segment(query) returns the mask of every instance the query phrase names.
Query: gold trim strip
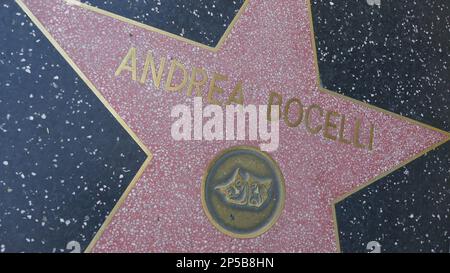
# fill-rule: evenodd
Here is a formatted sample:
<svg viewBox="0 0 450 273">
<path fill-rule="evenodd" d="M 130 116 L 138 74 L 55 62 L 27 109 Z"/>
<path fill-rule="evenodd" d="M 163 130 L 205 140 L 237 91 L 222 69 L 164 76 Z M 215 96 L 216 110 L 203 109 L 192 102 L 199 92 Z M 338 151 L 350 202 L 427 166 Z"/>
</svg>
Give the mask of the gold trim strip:
<svg viewBox="0 0 450 273">
<path fill-rule="evenodd" d="M 372 179 L 349 192 L 333 200 L 332 205 L 332 210 L 334 225 L 334 229 L 338 251 L 341 252 L 340 240 L 336 212 L 336 204 L 357 192 L 365 188 L 375 182 L 383 178 L 429 152 L 444 144 L 450 140 L 450 133 L 432 126 L 401 115 L 367 103 L 355 99 L 327 89 L 321 86 L 320 73 L 318 62 L 318 56 L 315 38 L 315 33 L 313 21 L 312 6 L 311 0 L 307 1 L 310 20 L 311 39 L 313 50 L 314 60 L 316 75 L 317 85 L 320 91 L 345 100 L 348 100 L 354 103 L 394 117 L 439 133 L 444 135 L 446 138 L 408 159 L 400 163 L 387 171 L 384 172 Z"/>
<path fill-rule="evenodd" d="M 77 6 L 84 9 L 106 16 L 113 18 L 132 25 L 154 32 L 158 33 L 171 38 L 214 52 L 218 52 L 228 37 L 231 31 L 241 15 L 245 10 L 248 4 L 249 0 L 244 0 L 243 4 L 227 28 L 224 33 L 215 47 L 205 45 L 199 42 L 186 38 L 180 36 L 139 22 L 111 12 L 102 9 L 83 3 L 78 0 L 64 0 L 68 5 Z"/>
<path fill-rule="evenodd" d="M 87 77 L 78 67 L 59 44 L 51 35 L 38 19 L 31 11 L 22 0 L 15 0 L 16 2 L 44 35 L 56 49 L 64 59 L 65 59 L 78 75 L 86 84 L 113 116 L 121 125 L 139 146 L 147 156 L 147 158 L 142 165 L 112 210 L 109 214 L 96 234 L 89 244 L 85 251 L 86 252 L 90 252 L 93 248 L 105 230 L 112 220 L 115 214 L 121 206 L 149 164 L 153 157 L 152 153 L 149 150 L 113 108 L 101 94 Z"/>
</svg>

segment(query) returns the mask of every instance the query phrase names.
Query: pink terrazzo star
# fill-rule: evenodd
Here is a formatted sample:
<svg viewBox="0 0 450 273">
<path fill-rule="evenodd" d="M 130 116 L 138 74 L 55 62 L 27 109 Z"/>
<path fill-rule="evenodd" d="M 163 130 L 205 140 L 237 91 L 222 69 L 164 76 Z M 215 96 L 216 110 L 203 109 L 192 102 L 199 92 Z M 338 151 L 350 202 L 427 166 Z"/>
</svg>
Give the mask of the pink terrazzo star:
<svg viewBox="0 0 450 273">
<path fill-rule="evenodd" d="M 66 3 L 62 0 L 22 0 L 26 5 L 154 155 L 153 160 L 93 249 L 99 252 L 335 252 L 338 248 L 335 236 L 332 206 L 333 200 L 363 185 L 374 178 L 442 141 L 447 136 L 424 126 L 319 90 L 317 82 L 307 1 L 286 0 L 282 1 L 250 1 L 221 48 L 215 52 Z M 324 109 L 332 110 L 353 118 L 358 118 L 376 125 L 374 149 L 370 151 L 334 141 L 310 133 L 301 125 L 293 129 L 280 122 L 280 148 L 270 154 L 279 164 L 286 180 L 286 198 L 284 211 L 278 221 L 269 231 L 254 239 L 236 239 L 223 234 L 214 228 L 205 215 L 201 201 L 201 181 L 208 163 L 223 149 L 236 145 L 258 145 L 248 141 L 201 141 L 177 142 L 172 139 L 170 111 L 174 105 L 190 103 L 185 93 L 170 93 L 161 88 L 155 88 L 150 80 L 144 85 L 132 80 L 129 73 L 114 76 L 118 66 L 131 47 L 137 48 L 139 67 L 143 66 L 146 51 L 150 50 L 156 57 L 158 66 L 160 57 L 175 58 L 188 68 L 201 67 L 210 73 L 215 72 L 228 75 L 229 79 L 221 84 L 226 93 L 217 99 L 225 101 L 238 80 L 243 82 L 246 104 L 267 104 L 270 91 L 278 91 L 286 100 L 297 96 L 305 105 L 318 104 Z M 206 101 L 206 90 L 203 94 Z"/>
</svg>

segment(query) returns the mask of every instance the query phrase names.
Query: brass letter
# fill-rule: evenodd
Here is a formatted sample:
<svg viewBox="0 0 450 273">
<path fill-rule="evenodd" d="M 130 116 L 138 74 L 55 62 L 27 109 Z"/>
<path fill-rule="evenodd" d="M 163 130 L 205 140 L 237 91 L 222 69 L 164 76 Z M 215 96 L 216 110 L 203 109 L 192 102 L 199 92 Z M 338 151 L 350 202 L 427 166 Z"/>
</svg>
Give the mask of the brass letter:
<svg viewBox="0 0 450 273">
<path fill-rule="evenodd" d="M 167 80 L 165 86 L 166 91 L 170 91 L 174 92 L 179 91 L 184 87 L 187 81 L 187 72 L 185 66 L 176 60 L 174 59 L 171 64 Z M 176 68 L 179 68 L 183 73 L 183 79 L 181 83 L 177 85 L 173 86 L 172 85 L 173 78 Z"/>
<path fill-rule="evenodd" d="M 242 87 L 242 83 L 240 80 L 236 85 L 228 99 L 227 104 L 228 105 L 232 104 L 233 103 L 240 105 L 243 105 L 244 103 L 244 95 Z M 237 98 L 238 94 L 240 96 Z"/>
<path fill-rule="evenodd" d="M 123 70 L 132 72 L 132 80 L 136 81 L 137 79 L 137 67 L 136 52 L 136 48 L 132 47 L 130 49 L 118 68 L 115 73 L 115 76 L 119 76 Z M 131 66 L 128 65 L 130 61 L 131 58 Z"/>
<path fill-rule="evenodd" d="M 347 144 L 350 144 L 351 142 L 350 140 L 346 139 L 345 139 L 344 135 L 346 120 L 346 118 L 344 114 L 341 117 L 341 119 L 339 131 L 339 142 Z"/>
<path fill-rule="evenodd" d="M 373 150 L 374 136 L 374 126 L 372 123 L 370 126 L 370 135 L 368 148 L 370 151 Z"/>
<path fill-rule="evenodd" d="M 208 99 L 208 103 L 211 104 L 221 105 L 221 102 L 215 99 L 214 94 L 215 96 L 215 93 L 221 94 L 225 91 L 224 90 L 216 85 L 216 81 L 225 81 L 229 78 L 226 76 L 221 74 L 215 73 L 214 72 L 213 76 L 212 80 L 211 80 L 207 98 Z"/>
<path fill-rule="evenodd" d="M 156 88 L 160 88 L 160 85 L 163 73 L 165 67 L 166 59 L 165 57 L 161 57 L 158 71 L 156 74 L 156 67 L 154 61 L 153 54 L 149 51 L 148 51 L 142 75 L 141 74 L 140 84 L 144 84 L 147 79 L 147 78 L 150 66 L 151 68 L 153 81 Z"/>
<path fill-rule="evenodd" d="M 195 88 L 197 97 L 201 97 L 202 96 L 202 92 L 201 87 L 203 87 L 206 83 L 208 79 L 207 74 L 205 70 L 201 68 L 194 67 L 191 74 L 190 83 L 187 92 L 187 96 L 192 96 L 192 91 L 195 86 Z M 201 74 L 201 76 L 202 76 L 200 80 L 197 80 L 197 74 Z"/>
<path fill-rule="evenodd" d="M 319 133 L 322 128 L 322 125 L 318 125 L 314 128 L 311 127 L 311 113 L 314 108 L 318 110 L 320 117 L 323 117 L 323 111 L 321 107 L 318 105 L 314 104 L 310 106 L 309 106 L 306 111 L 306 115 L 305 119 L 306 127 L 309 132 L 313 134 L 315 134 Z"/>
<path fill-rule="evenodd" d="M 296 127 L 300 125 L 302 121 L 303 117 L 303 106 L 301 102 L 298 98 L 293 98 L 289 99 L 284 108 L 284 120 L 288 127 Z M 292 103 L 297 103 L 299 107 L 299 109 L 298 118 L 293 122 L 292 123 L 289 119 L 289 112 L 291 104 L 294 104 Z"/>
<path fill-rule="evenodd" d="M 336 140 L 337 139 L 336 135 L 332 135 L 329 131 L 330 127 L 332 129 L 336 129 L 337 127 L 337 125 L 331 121 L 331 117 L 339 117 L 339 114 L 333 111 L 328 111 L 326 115 L 325 121 L 324 136 L 325 137 L 332 140 Z"/>
<path fill-rule="evenodd" d="M 360 148 L 364 148 L 364 145 L 361 144 L 359 139 L 360 137 L 361 124 L 361 120 L 357 119 L 356 119 L 354 127 L 353 143 L 355 147 Z"/>
</svg>

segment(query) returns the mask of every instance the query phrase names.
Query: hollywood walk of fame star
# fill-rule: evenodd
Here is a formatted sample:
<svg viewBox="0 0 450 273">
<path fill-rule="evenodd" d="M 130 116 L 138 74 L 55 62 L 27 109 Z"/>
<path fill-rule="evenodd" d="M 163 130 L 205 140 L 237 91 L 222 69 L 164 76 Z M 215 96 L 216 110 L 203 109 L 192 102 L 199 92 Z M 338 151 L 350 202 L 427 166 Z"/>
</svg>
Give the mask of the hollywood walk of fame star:
<svg viewBox="0 0 450 273">
<path fill-rule="evenodd" d="M 218 50 L 209 50 L 163 34 L 123 22 L 59 0 L 45 1 L 23 0 L 19 1 L 34 21 L 47 30 L 60 51 L 67 54 L 151 151 L 154 157 L 129 197 L 96 244 L 94 251 L 213 251 L 308 252 L 331 252 L 337 250 L 332 205 L 335 199 L 365 186 L 368 182 L 448 140 L 448 134 L 405 118 L 337 96 L 321 91 L 317 84 L 308 7 L 306 2 L 288 0 L 280 2 L 270 1 L 249 1 L 227 38 Z M 299 98 L 306 104 L 316 104 L 328 109 L 375 124 L 374 148 L 370 151 L 334 142 L 310 133 L 300 127 L 292 128 L 282 124 L 280 130 L 280 149 L 270 154 L 278 163 L 285 178 L 286 190 L 285 208 L 277 222 L 271 229 L 259 237 L 243 240 L 229 237 L 214 229 L 203 212 L 200 195 L 201 179 L 208 164 L 217 153 L 234 145 L 255 145 L 255 142 L 175 142 L 170 135 L 170 110 L 172 106 L 188 101 L 186 96 L 132 80 L 132 73 L 115 74 L 120 63 L 132 47 L 139 49 L 137 59 L 141 68 L 144 64 L 143 52 L 152 51 L 155 56 L 178 60 L 191 67 L 199 67 L 228 76 L 228 82 L 224 82 L 223 88 L 231 90 L 237 82 L 242 81 L 246 104 L 267 104 L 270 92 L 282 93 L 283 99 Z"/>
</svg>

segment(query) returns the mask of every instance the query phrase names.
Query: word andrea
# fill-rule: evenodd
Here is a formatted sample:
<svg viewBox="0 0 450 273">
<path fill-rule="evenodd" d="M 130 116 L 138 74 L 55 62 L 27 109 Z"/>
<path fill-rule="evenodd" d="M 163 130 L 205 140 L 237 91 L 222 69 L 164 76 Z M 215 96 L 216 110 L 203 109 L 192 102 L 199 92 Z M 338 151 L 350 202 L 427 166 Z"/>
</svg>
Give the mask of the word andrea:
<svg viewBox="0 0 450 273">
<path fill-rule="evenodd" d="M 131 76 L 131 80 L 144 85 L 151 81 L 156 89 L 163 89 L 167 92 L 172 92 L 189 97 L 202 97 L 206 95 L 206 103 L 219 106 L 244 105 L 245 99 L 244 85 L 242 81 L 232 84 L 228 76 L 215 72 L 211 73 L 200 67 L 193 67 L 189 68 L 181 62 L 173 58 L 169 58 L 164 56 L 160 57 L 157 64 L 151 51 L 147 52 L 142 63 L 138 64 L 137 51 L 136 47 L 131 47 L 115 72 L 116 77 Z M 285 99 L 282 94 L 275 92 L 270 92 L 267 104 L 267 120 L 271 121 L 271 114 L 274 110 L 278 113 L 277 117 L 285 123 L 289 128 L 297 128 L 301 126 L 313 135 L 319 135 L 328 140 L 347 145 L 351 145 L 359 149 L 373 150 L 374 144 L 375 127 L 373 123 L 365 122 L 360 118 L 350 118 L 336 111 L 325 109 L 318 104 L 304 105 L 300 99 L 296 97 Z M 224 86 L 229 86 L 229 92 L 225 90 Z M 273 109 L 277 105 L 277 110 Z"/>
</svg>

